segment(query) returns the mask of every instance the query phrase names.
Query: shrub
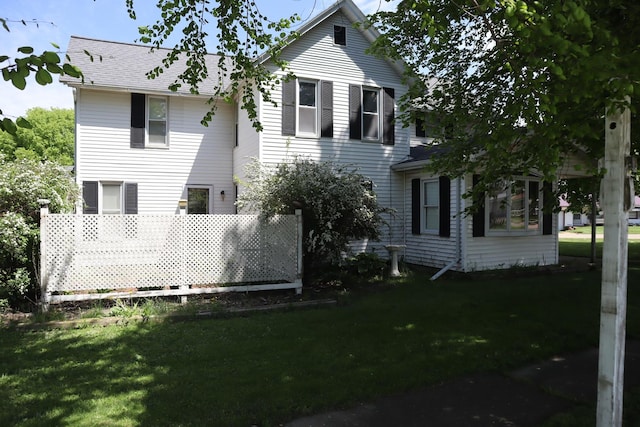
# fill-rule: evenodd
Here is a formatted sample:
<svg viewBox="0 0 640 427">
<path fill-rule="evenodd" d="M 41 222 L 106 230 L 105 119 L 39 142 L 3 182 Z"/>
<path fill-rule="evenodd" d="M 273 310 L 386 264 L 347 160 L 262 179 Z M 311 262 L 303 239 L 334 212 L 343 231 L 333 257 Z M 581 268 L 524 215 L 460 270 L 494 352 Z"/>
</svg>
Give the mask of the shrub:
<svg viewBox="0 0 640 427">
<path fill-rule="evenodd" d="M 362 239 L 379 240 L 381 226 L 385 223 L 381 215 L 391 210 L 379 206 L 369 179 L 359 173 L 356 167 L 330 162 L 316 162 L 296 156 L 291 162 L 281 164 L 270 168 L 256 161 L 250 164 L 247 173 L 246 191 L 240 195 L 238 202 L 239 208 L 258 209 L 266 218 L 278 214 L 292 214 L 296 208 L 301 208 L 303 212 L 305 271 L 305 279 L 322 265 L 340 263 L 343 253 L 348 252 L 349 241 Z"/>
<path fill-rule="evenodd" d="M 78 188 L 69 172 L 57 163 L 25 159 L 9 162 L 0 153 L 0 305 L 9 304 L 14 307 L 19 307 L 30 300 L 34 302 L 37 292 L 37 277 L 39 222 L 39 208 L 38 199 L 44 198 L 50 200 L 50 212 L 63 212 L 72 211 L 79 194 Z"/>
</svg>

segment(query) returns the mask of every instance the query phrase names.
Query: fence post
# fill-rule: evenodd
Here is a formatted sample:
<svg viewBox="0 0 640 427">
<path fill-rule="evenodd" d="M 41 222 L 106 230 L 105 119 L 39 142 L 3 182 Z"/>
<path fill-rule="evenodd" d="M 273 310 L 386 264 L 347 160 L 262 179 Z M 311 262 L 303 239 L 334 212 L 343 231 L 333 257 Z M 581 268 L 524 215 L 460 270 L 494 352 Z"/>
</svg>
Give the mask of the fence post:
<svg viewBox="0 0 640 427">
<path fill-rule="evenodd" d="M 186 249 L 186 232 L 187 228 L 186 223 L 187 218 L 186 213 L 186 208 L 187 204 L 186 200 L 180 200 L 179 204 L 180 208 L 181 232 L 181 248 L 180 252 L 181 268 L 179 290 L 184 291 L 189 286 L 185 283 L 186 277 L 186 257 L 185 253 Z M 181 304 L 186 304 L 188 300 L 187 295 L 181 295 L 180 300 Z"/>
<path fill-rule="evenodd" d="M 296 209 L 295 211 L 297 226 L 297 280 L 300 284 L 300 288 L 296 289 L 296 294 L 301 294 L 302 292 L 303 265 L 303 226 L 302 209 Z"/>
<path fill-rule="evenodd" d="M 47 219 L 49 212 L 49 207 L 50 200 L 46 199 L 38 199 L 37 201 L 40 205 L 40 243 L 39 248 L 40 248 L 39 271 L 40 271 L 39 278 L 41 294 L 41 309 L 44 313 L 48 311 L 51 298 L 51 293 L 48 289 L 48 274 L 46 260 L 47 234 Z"/>
</svg>

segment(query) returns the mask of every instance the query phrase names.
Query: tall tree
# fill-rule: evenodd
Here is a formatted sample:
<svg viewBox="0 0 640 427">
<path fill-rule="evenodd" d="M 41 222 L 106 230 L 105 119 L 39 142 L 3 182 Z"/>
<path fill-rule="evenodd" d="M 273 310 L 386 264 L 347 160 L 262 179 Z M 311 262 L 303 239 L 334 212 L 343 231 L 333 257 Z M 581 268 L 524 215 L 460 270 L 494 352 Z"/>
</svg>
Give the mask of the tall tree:
<svg viewBox="0 0 640 427">
<path fill-rule="evenodd" d="M 412 89 L 403 100 L 405 107 L 429 110 L 438 118 L 450 122 L 452 130 L 436 141 L 447 148 L 431 165 L 436 171 L 455 176 L 471 172 L 480 173 L 481 179 L 473 190 L 475 197 L 491 190 L 494 183 L 509 177 L 539 171 L 549 181 L 556 181 L 563 155 L 579 149 L 594 158 L 604 157 L 603 206 L 605 217 L 597 420 L 597 426 L 621 426 L 626 300 L 627 238 L 622 189 L 626 183 L 625 156 L 629 156 L 631 109 L 631 97 L 640 87 L 640 3 L 622 0 L 560 0 L 538 1 L 508 0 L 402 0 L 395 12 L 376 14 L 371 21 L 380 25 L 384 34 L 375 45 L 374 51 L 404 60 L 410 65 Z"/>
<path fill-rule="evenodd" d="M 30 124 L 30 128 L 18 127 L 14 134 L 0 133 L 0 152 L 4 154 L 6 160 L 12 160 L 26 158 L 34 160 L 45 160 L 54 161 L 63 165 L 72 165 L 74 161 L 74 113 L 72 109 L 66 109 L 54 108 L 50 109 L 34 108 L 27 111 L 26 118 Z"/>
<path fill-rule="evenodd" d="M 408 65 L 411 90 L 401 101 L 407 111 L 426 110 L 449 126 L 447 135 L 438 135 L 437 143 L 447 146 L 449 150 L 432 164 L 435 170 L 453 175 L 483 171 L 481 180 L 474 190 L 481 192 L 488 190 L 499 178 L 538 170 L 549 180 L 554 180 L 563 154 L 578 150 L 584 151 L 594 159 L 603 156 L 603 118 L 605 105 L 619 104 L 640 87 L 638 46 L 640 42 L 640 3 L 621 0 L 608 1 L 594 0 L 563 1 L 481 0 L 454 1 L 436 0 L 404 0 L 399 3 L 396 11 L 377 13 L 371 20 L 384 34 L 374 45 L 374 52 L 404 60 Z"/>
</svg>

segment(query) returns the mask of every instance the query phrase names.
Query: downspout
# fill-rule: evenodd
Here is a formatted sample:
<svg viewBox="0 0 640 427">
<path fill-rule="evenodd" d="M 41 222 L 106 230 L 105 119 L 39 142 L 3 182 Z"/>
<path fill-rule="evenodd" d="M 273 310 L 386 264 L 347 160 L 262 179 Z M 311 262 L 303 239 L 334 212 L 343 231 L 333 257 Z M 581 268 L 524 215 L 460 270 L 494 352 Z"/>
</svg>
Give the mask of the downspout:
<svg viewBox="0 0 640 427">
<path fill-rule="evenodd" d="M 461 261 L 461 193 L 461 178 L 457 178 L 456 183 L 457 183 L 456 187 L 456 252 L 455 250 L 456 255 L 453 261 L 448 264 L 431 277 L 429 281 L 435 281 L 441 276 Z"/>
</svg>

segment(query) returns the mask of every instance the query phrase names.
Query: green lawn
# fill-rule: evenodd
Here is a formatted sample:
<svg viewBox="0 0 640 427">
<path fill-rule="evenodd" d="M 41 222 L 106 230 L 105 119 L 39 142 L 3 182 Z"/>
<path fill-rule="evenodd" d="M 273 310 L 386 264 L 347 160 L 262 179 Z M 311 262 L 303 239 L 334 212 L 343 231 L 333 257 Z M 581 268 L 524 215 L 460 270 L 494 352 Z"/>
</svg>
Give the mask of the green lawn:
<svg viewBox="0 0 640 427">
<path fill-rule="evenodd" d="M 0 330 L 0 425 L 31 426 L 177 426 L 219 425 L 224 426 L 274 426 L 303 415 L 351 405 L 357 402 L 477 372 L 503 371 L 558 354 L 598 345 L 599 272 L 537 277 L 482 280 L 442 279 L 431 283 L 426 275 L 415 274 L 384 290 L 352 292 L 347 302 L 336 307 L 184 322 L 134 323 L 103 327 L 25 332 L 10 329 Z M 640 287 L 629 286 L 628 333 L 640 338 Z M 640 270 L 631 269 L 628 283 L 640 283 Z"/>
<path fill-rule="evenodd" d="M 572 230 L 566 230 L 567 233 L 582 234 L 591 234 L 591 226 L 581 226 L 576 228 Z M 640 234 L 640 226 L 629 226 L 628 229 L 629 234 Z M 596 226 L 596 234 L 603 234 L 603 226 Z"/>
<path fill-rule="evenodd" d="M 559 245 L 559 251 L 560 255 L 584 257 L 589 259 L 591 252 L 590 240 L 587 240 L 578 238 L 574 239 L 566 238 L 561 238 Z M 628 240 L 628 257 L 630 263 L 640 263 L 640 240 Z M 596 241 L 596 255 L 598 259 L 602 259 L 602 252 L 603 242 L 601 238 Z"/>
</svg>

